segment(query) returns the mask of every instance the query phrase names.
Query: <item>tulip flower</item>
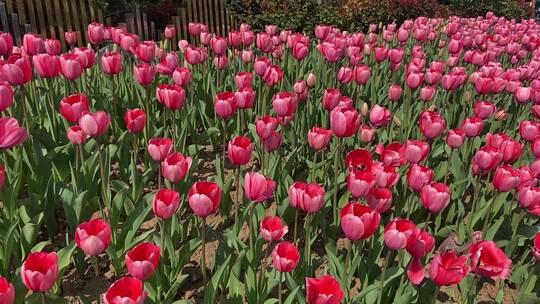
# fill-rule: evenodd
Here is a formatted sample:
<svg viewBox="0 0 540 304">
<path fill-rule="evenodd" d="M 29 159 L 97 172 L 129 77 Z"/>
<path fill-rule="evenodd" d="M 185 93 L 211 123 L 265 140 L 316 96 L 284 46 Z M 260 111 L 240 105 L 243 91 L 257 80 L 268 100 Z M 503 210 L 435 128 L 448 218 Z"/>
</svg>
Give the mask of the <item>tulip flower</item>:
<svg viewBox="0 0 540 304">
<path fill-rule="evenodd" d="M 335 88 L 329 88 L 324 91 L 323 96 L 322 103 L 323 101 L 323 106 L 326 110 L 331 111 L 338 105 L 341 94 L 340 90 Z"/>
<path fill-rule="evenodd" d="M 446 128 L 446 123 L 443 117 L 439 113 L 435 112 L 427 111 L 429 112 L 423 112 L 420 116 L 420 129 L 423 135 L 428 138 L 431 139 L 435 138 L 439 136 L 443 133 Z"/>
<path fill-rule="evenodd" d="M 181 152 L 175 152 L 170 154 L 162 161 L 161 166 L 161 170 L 162 176 L 170 182 L 176 184 L 183 180 L 189 171 L 191 166 L 192 161 L 192 157 L 185 157 Z"/>
<path fill-rule="evenodd" d="M 324 197 L 325 191 L 323 187 L 316 183 L 295 182 L 294 184 L 290 186 L 288 190 L 289 198 L 290 203 L 292 207 L 300 209 L 307 213 L 313 213 L 318 211 L 325 204 Z"/>
<path fill-rule="evenodd" d="M 470 269 L 467 263 L 468 256 L 466 255 L 458 256 L 456 250 L 451 250 L 449 251 L 435 254 L 432 259 L 429 269 L 429 273 L 431 280 L 433 280 L 436 285 L 441 286 L 446 286 L 458 284 L 462 279 L 468 275 Z"/>
<path fill-rule="evenodd" d="M 112 284 L 104 295 L 103 299 L 105 304 L 120 304 L 127 303 L 140 304 L 144 304 L 145 300 L 147 297 L 147 293 L 144 289 L 144 283 L 140 280 L 136 278 L 132 277 L 124 277 L 119 279 Z"/>
<path fill-rule="evenodd" d="M 520 205 L 524 208 L 530 213 L 534 215 L 540 216 L 540 188 L 532 186 L 528 187 L 523 187 L 518 190 L 518 201 Z"/>
<path fill-rule="evenodd" d="M 23 143 L 26 139 L 28 135 L 27 129 L 20 127 L 18 121 L 14 118 L 6 117 L 2 117 L 0 120 L 0 149 L 10 149 Z"/>
<path fill-rule="evenodd" d="M 156 216 L 164 220 L 171 218 L 176 212 L 179 206 L 180 202 L 180 197 L 179 193 L 171 189 L 159 189 L 155 196 L 154 196 L 152 205 L 155 216 Z"/>
<path fill-rule="evenodd" d="M 284 225 L 283 221 L 280 217 L 276 216 L 267 216 L 260 222 L 260 233 L 264 240 L 270 242 L 274 241 L 281 240 L 288 231 L 288 226 Z"/>
<path fill-rule="evenodd" d="M 126 253 L 125 257 L 125 261 L 127 269 L 129 274 L 139 280 L 145 280 L 149 279 L 157 268 L 159 264 L 160 256 L 160 247 L 149 242 L 139 244 Z"/>
<path fill-rule="evenodd" d="M 83 144 L 86 140 L 87 138 L 87 134 L 85 133 L 84 132 L 80 126 L 76 125 L 77 126 L 72 126 L 68 128 L 67 133 L 67 137 L 70 142 L 71 143 L 75 145 L 79 145 Z"/>
<path fill-rule="evenodd" d="M 116 75 L 120 73 L 122 69 L 122 57 L 120 53 L 116 52 L 106 52 L 108 53 L 104 53 L 101 57 L 101 66 L 103 73 L 107 74 L 108 75 Z"/>
<path fill-rule="evenodd" d="M 533 245 L 533 246 L 531 250 L 534 257 L 537 261 L 540 261 L 540 231 L 538 234 L 537 232 L 534 238 Z"/>
<path fill-rule="evenodd" d="M 78 122 L 82 115 L 89 111 L 89 105 L 88 100 L 86 96 L 82 94 L 74 94 L 64 98 L 60 102 L 60 112 L 63 117 L 67 120 L 74 123 Z"/>
<path fill-rule="evenodd" d="M 430 146 L 427 142 L 419 140 L 408 140 L 404 146 L 403 150 L 403 154 L 409 163 L 418 163 L 422 161 L 426 158 L 430 151 Z"/>
<path fill-rule="evenodd" d="M 211 214 L 216 212 L 219 206 L 221 200 L 221 196 L 222 192 L 220 187 L 216 183 L 210 182 L 196 182 L 191 188 L 188 194 L 189 200 L 189 205 L 196 215 L 202 218 L 205 218 Z"/>
<path fill-rule="evenodd" d="M 366 196 L 366 200 L 371 208 L 375 209 L 378 213 L 383 213 L 390 209 L 392 205 L 393 195 L 391 190 L 387 188 L 373 188 Z"/>
<path fill-rule="evenodd" d="M 152 61 L 155 57 L 156 49 L 156 43 L 153 41 L 145 41 L 138 44 L 137 45 L 132 51 L 133 54 L 140 60 L 146 63 L 148 63 Z"/>
<path fill-rule="evenodd" d="M 432 251 L 435 245 L 435 238 L 428 232 L 424 230 L 419 230 L 418 234 L 416 234 L 416 238 L 412 242 L 407 245 L 406 249 L 413 257 L 417 258 L 421 258 L 425 256 Z"/>
<path fill-rule="evenodd" d="M 498 246 L 492 241 L 487 241 L 479 241 L 470 245 L 469 250 L 471 271 L 478 274 L 495 280 L 500 279 L 507 279 L 511 273 L 512 262 Z"/>
<path fill-rule="evenodd" d="M 31 252 L 23 263 L 20 271 L 23 283 L 30 290 L 34 292 L 46 292 L 51 289 L 54 285 L 58 276 L 59 271 L 58 258 L 57 254 L 54 252 L 50 253 L 42 252 Z"/>
<path fill-rule="evenodd" d="M 215 96 L 214 101 L 214 108 L 217 115 L 223 119 L 227 119 L 231 118 L 236 111 L 237 107 L 236 103 L 234 101 L 234 93 L 230 92 L 222 92 L 224 93 L 219 93 Z"/>
<path fill-rule="evenodd" d="M 174 25 L 167 25 L 164 30 L 164 34 L 165 38 L 169 40 L 173 39 L 176 35 L 176 29 Z"/>
<path fill-rule="evenodd" d="M 369 115 L 369 119 L 372 125 L 377 128 L 386 126 L 390 123 L 392 119 L 392 115 L 390 111 L 386 108 L 380 106 L 376 104 L 372 108 Z"/>
<path fill-rule="evenodd" d="M 434 183 L 423 186 L 420 192 L 421 201 L 425 208 L 434 213 L 438 213 L 447 207 L 450 202 L 451 196 L 449 191 L 449 187 L 445 184 L 441 183 Z"/>
<path fill-rule="evenodd" d="M 410 261 L 407 267 L 407 271 L 406 273 L 408 278 L 411 282 L 411 283 L 415 285 L 419 285 L 423 280 L 425 276 L 424 271 L 424 267 L 421 262 L 420 258 L 413 257 Z"/>
<path fill-rule="evenodd" d="M 32 33 L 28 33 L 23 35 L 23 48 L 26 54 L 30 55 L 31 56 L 39 54 L 44 52 L 45 50 L 45 46 L 44 41 L 39 35 Z"/>
<path fill-rule="evenodd" d="M 461 126 L 461 129 L 466 133 L 464 134 L 468 137 L 475 137 L 480 135 L 483 129 L 484 125 L 484 124 L 483 120 L 478 117 L 472 117 L 470 118 L 466 118 L 463 122 Z"/>
<path fill-rule="evenodd" d="M 189 84 L 192 79 L 192 75 L 188 67 L 181 67 L 175 69 L 172 75 L 173 75 L 173 79 L 175 84 L 179 85 L 184 88 Z"/>
<path fill-rule="evenodd" d="M 247 164 L 250 160 L 252 155 L 253 146 L 251 142 L 248 137 L 242 136 L 236 136 L 233 140 L 229 141 L 228 146 L 228 151 L 227 149 L 229 161 L 235 165 L 243 165 Z"/>
<path fill-rule="evenodd" d="M 349 137 L 354 135 L 358 129 L 361 119 L 358 113 L 354 108 L 350 107 L 339 107 L 332 110 L 330 120 L 331 129 L 334 134 L 338 137 Z"/>
<path fill-rule="evenodd" d="M 280 92 L 275 94 L 272 101 L 274 112 L 279 116 L 290 116 L 294 114 L 296 110 L 297 106 L 297 100 L 293 94 L 289 92 Z"/>
<path fill-rule="evenodd" d="M 59 68 L 60 66 L 60 58 L 56 55 L 42 54 L 38 54 L 34 56 L 33 55 L 32 59 L 36 73 L 43 78 L 53 78 L 58 76 L 60 72 Z"/>
<path fill-rule="evenodd" d="M 255 123 L 256 131 L 258 135 L 261 139 L 265 139 L 268 138 L 276 131 L 278 123 L 278 119 L 274 117 L 270 116 L 267 115 L 257 119 Z"/>
<path fill-rule="evenodd" d="M 0 112 L 7 110 L 13 103 L 14 99 L 14 94 L 13 90 L 10 85 L 6 82 L 1 82 L 0 80 Z"/>
<path fill-rule="evenodd" d="M 78 121 L 79 125 L 85 133 L 92 137 L 99 137 L 105 134 L 109 127 L 111 119 L 107 113 L 103 111 L 98 111 L 93 114 L 89 113 L 86 113 L 81 116 Z"/>
<path fill-rule="evenodd" d="M 75 54 L 63 54 L 60 58 L 60 71 L 63 76 L 67 79 L 72 81 L 77 79 L 81 76 L 84 67 L 81 61 L 79 56 Z"/>
<path fill-rule="evenodd" d="M 146 113 L 142 110 L 137 108 L 137 109 L 128 110 L 125 115 L 125 121 L 127 129 L 132 133 L 138 133 L 142 132 L 146 124 Z"/>
<path fill-rule="evenodd" d="M 272 252 L 272 262 L 275 269 L 280 272 L 290 272 L 296 268 L 300 260 L 300 256 L 298 248 L 292 243 L 285 241 L 278 243 Z"/>
<path fill-rule="evenodd" d="M 5 278 L 0 276 L 0 303 L 9 304 L 13 304 L 15 299 L 15 290 L 12 284 Z"/>
<path fill-rule="evenodd" d="M 279 66 L 275 65 L 270 65 L 266 70 L 264 74 L 262 77 L 266 84 L 270 87 L 271 87 L 280 82 L 283 77 L 283 72 L 281 68 Z"/>
<path fill-rule="evenodd" d="M 110 243 L 111 237 L 111 229 L 108 223 L 101 219 L 95 219 L 90 221 L 81 223 L 77 228 L 75 232 L 75 241 L 78 247 L 85 252 L 88 256 L 96 256 L 104 252 L 108 247 Z"/>
<path fill-rule="evenodd" d="M 274 131 L 269 137 L 263 139 L 263 144 L 266 152 L 270 153 L 271 152 L 276 150 L 280 147 L 282 139 L 282 134 L 279 132 Z"/>
<path fill-rule="evenodd" d="M 0 35 L 0 56 L 8 57 L 11 53 L 13 49 L 13 39 L 10 33 L 8 32 L 1 32 Z"/>
<path fill-rule="evenodd" d="M 276 183 L 272 180 L 259 173 L 254 172 L 245 174 L 244 183 L 244 191 L 245 195 L 250 201 L 257 202 L 262 202 L 271 198 L 276 187 Z"/>
<path fill-rule="evenodd" d="M 368 206 L 360 204 L 355 201 L 344 206 L 340 213 L 341 227 L 343 231 L 348 239 L 354 241 L 368 238 L 368 237 L 372 236 L 378 227 L 380 222 L 380 215 L 376 210 Z"/>
<path fill-rule="evenodd" d="M 516 169 L 509 165 L 503 165 L 498 167 L 495 171 L 494 177 L 492 182 L 494 187 L 501 192 L 508 192 L 515 188 L 519 185 L 520 181 L 519 173 Z"/>
<path fill-rule="evenodd" d="M 8 81 L 12 86 L 18 86 L 23 85 L 27 83 L 32 80 L 32 72 L 31 63 L 29 59 L 25 56 L 21 56 L 20 54 L 13 54 L 8 58 L 6 62 L 0 65 L 0 74 L 3 76 L 4 80 Z"/>
<path fill-rule="evenodd" d="M 455 149 L 459 148 L 463 145 L 465 137 L 465 132 L 461 129 L 453 129 L 449 130 L 446 138 L 446 142 L 449 147 L 453 149 Z"/>
<path fill-rule="evenodd" d="M 142 64 L 139 64 L 135 66 L 133 70 L 136 81 L 142 86 L 148 86 L 153 83 L 155 74 L 155 68 L 152 66 L 146 63 Z"/>
<path fill-rule="evenodd" d="M 416 238 L 418 233 L 418 229 L 415 224 L 411 221 L 406 219 L 396 218 L 385 227 L 384 234 L 384 240 L 386 245 L 389 249 L 396 250 L 405 248 L 414 242 Z"/>
<path fill-rule="evenodd" d="M 390 87 L 388 93 L 388 97 L 390 101 L 394 102 L 397 101 L 401 98 L 403 90 L 400 85 L 396 84 L 395 84 L 391 86 Z"/>
<path fill-rule="evenodd" d="M 166 159 L 172 151 L 172 140 L 169 138 L 154 138 L 149 140 L 147 150 L 153 160 L 157 162 L 160 162 Z"/>
<path fill-rule="evenodd" d="M 174 110 L 178 110 L 183 108 L 186 98 L 186 94 L 184 89 L 179 85 L 175 84 L 175 85 L 162 84 L 157 87 L 156 92 L 156 97 L 159 102 L 169 109 Z"/>
<path fill-rule="evenodd" d="M 310 304 L 320 304 L 318 303 L 336 304 L 342 303 L 344 296 L 340 283 L 333 277 L 329 275 L 325 275 L 318 279 L 309 277 L 306 278 L 306 283 L 307 303 Z"/>
</svg>

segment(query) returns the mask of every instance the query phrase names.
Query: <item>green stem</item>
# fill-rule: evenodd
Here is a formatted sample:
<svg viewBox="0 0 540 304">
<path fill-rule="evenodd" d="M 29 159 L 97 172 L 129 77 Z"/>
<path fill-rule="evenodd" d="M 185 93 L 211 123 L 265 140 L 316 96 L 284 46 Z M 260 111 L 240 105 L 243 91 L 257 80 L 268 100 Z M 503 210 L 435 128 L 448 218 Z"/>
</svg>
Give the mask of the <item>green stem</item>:
<svg viewBox="0 0 540 304">
<path fill-rule="evenodd" d="M 343 140 L 342 138 L 338 138 L 338 145 L 334 158 L 334 181 L 335 187 L 333 195 L 333 214 L 334 224 L 337 224 L 338 220 L 338 196 L 339 186 L 338 181 L 339 165 L 340 163 L 343 146 Z"/>
<path fill-rule="evenodd" d="M 106 194 L 105 185 L 104 180 L 105 182 L 105 176 L 103 160 L 103 145 L 101 145 L 98 149 L 98 153 L 100 170 L 101 186 L 102 198 L 98 201 L 100 205 L 101 218 L 106 220 L 104 209 L 104 206 L 100 203 L 103 202 L 105 206 L 107 206 L 106 199 Z"/>
<path fill-rule="evenodd" d="M 253 233 L 254 235 L 254 229 L 253 225 L 254 215 L 255 205 L 253 202 L 252 205 L 250 207 L 249 226 L 248 224 L 249 232 L 249 242 L 250 250 L 253 254 L 254 256 L 254 238 Z"/>
<path fill-rule="evenodd" d="M 278 297 L 279 301 L 280 304 L 282 303 L 282 280 L 283 272 L 280 272 L 279 275 L 278 293 Z"/>
<path fill-rule="evenodd" d="M 46 293 L 44 292 L 42 293 L 41 294 L 41 303 L 44 304 L 46 303 Z"/>
<path fill-rule="evenodd" d="M 95 275 L 96 278 L 99 278 L 100 274 L 99 263 L 97 257 L 98 256 L 93 256 L 92 259 L 93 259 L 93 263 Z"/>
<path fill-rule="evenodd" d="M 536 267 L 535 266 L 534 262 L 533 261 L 532 267 L 528 267 L 533 269 L 529 272 L 528 273 L 526 280 L 520 287 L 520 288 L 516 303 L 522 303 L 522 298 L 524 294 L 525 290 L 530 283 L 531 280 L 534 276 L 534 271 Z"/>
<path fill-rule="evenodd" d="M 201 238 L 202 242 L 201 255 L 201 270 L 203 277 L 203 286 L 204 290 L 206 288 L 207 280 L 206 266 L 205 245 L 206 236 L 205 235 L 205 223 L 206 219 L 204 217 L 201 222 Z"/>
<path fill-rule="evenodd" d="M 431 301 L 432 304 L 435 304 L 437 301 L 438 295 L 440 290 L 440 286 L 437 285 L 433 294 Z"/>
<path fill-rule="evenodd" d="M 298 211 L 299 210 L 295 209 L 295 217 L 294 224 L 293 239 L 293 243 L 296 244 L 297 242 L 297 234 L 298 218 Z"/>
<path fill-rule="evenodd" d="M 351 240 L 347 240 L 347 252 L 345 262 L 345 274 L 346 292 L 348 296 L 350 285 L 350 279 L 349 281 L 350 276 L 349 272 L 350 270 L 351 258 L 351 254 L 353 243 Z M 354 275 L 354 270 L 353 273 Z"/>
<path fill-rule="evenodd" d="M 307 270 L 306 272 L 306 276 L 310 276 L 311 274 L 311 262 L 311 237 L 310 233 L 311 233 L 310 229 L 311 223 L 311 214 L 308 213 L 306 217 L 306 225 L 305 246 L 305 250 L 306 266 Z"/>
<path fill-rule="evenodd" d="M 385 258 L 384 263 L 382 269 L 381 275 L 381 279 L 379 285 L 379 290 L 378 295 L 377 304 L 381 304 L 382 299 L 383 295 L 384 285 L 386 270 L 390 261 L 391 256 L 393 251 L 389 250 Z"/>
<path fill-rule="evenodd" d="M 241 169 L 240 164 L 237 168 L 236 181 L 236 200 L 234 203 L 234 213 L 235 223 L 239 222 L 238 221 L 238 209 L 241 204 L 241 198 L 242 200 L 240 181 Z"/>
</svg>

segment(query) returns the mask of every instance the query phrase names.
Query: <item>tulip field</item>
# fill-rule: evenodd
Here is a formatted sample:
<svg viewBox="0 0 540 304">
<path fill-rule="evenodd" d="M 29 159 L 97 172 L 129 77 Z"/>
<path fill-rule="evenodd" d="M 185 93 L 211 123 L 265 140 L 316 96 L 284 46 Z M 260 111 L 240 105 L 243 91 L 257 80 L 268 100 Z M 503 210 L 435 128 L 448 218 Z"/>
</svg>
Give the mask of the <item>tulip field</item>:
<svg viewBox="0 0 540 304">
<path fill-rule="evenodd" d="M 219 38 L 202 23 L 189 23 L 189 38 L 173 46 L 176 28 L 168 25 L 160 41 L 143 41 L 123 28 L 90 23 L 86 34 L 92 44 L 76 46 L 77 32 L 65 33 L 68 50 L 62 50 L 60 41 L 26 33 L 22 45 L 15 45 L 11 35 L 0 31 L 0 304 L 25 303 L 103 303 L 107 304 L 186 303 L 336 304 L 341 303 L 540 303 L 540 25 L 533 20 L 516 21 L 490 14 L 475 18 L 419 18 L 399 24 L 372 24 L 367 32 L 346 32 L 328 25 L 318 25 L 313 33 L 295 33 L 269 24 L 262 32 L 253 31 L 247 23 Z"/>
</svg>

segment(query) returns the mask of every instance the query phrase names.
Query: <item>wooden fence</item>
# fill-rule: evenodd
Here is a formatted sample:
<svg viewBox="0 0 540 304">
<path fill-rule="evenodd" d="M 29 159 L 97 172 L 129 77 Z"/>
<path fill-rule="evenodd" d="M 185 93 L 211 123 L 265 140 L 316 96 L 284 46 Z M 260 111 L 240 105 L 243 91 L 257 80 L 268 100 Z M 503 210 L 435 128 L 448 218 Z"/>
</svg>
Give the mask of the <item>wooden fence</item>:
<svg viewBox="0 0 540 304">
<path fill-rule="evenodd" d="M 38 33 L 44 37 L 59 39 L 65 49 L 64 32 L 69 31 L 77 31 L 78 45 L 86 45 L 88 41 L 86 28 L 88 24 L 94 21 L 100 22 L 110 26 L 124 26 L 131 32 L 139 35 L 141 40 L 160 40 L 164 29 L 158 29 L 153 21 L 149 19 L 146 13 L 138 6 L 125 15 L 125 21 L 118 24 L 111 24 L 111 18 L 104 15 L 103 11 L 95 5 L 94 0 L 0 0 L 0 31 L 9 32 L 13 35 L 15 44 L 22 45 L 22 35 L 28 32 Z M 188 22 L 200 22 L 208 25 L 210 31 L 222 36 L 226 36 L 227 32 L 238 27 L 235 19 L 225 6 L 225 0 L 184 0 L 169 22 L 176 27 L 177 36 L 173 39 L 175 44 L 181 39 L 189 39 Z"/>
</svg>

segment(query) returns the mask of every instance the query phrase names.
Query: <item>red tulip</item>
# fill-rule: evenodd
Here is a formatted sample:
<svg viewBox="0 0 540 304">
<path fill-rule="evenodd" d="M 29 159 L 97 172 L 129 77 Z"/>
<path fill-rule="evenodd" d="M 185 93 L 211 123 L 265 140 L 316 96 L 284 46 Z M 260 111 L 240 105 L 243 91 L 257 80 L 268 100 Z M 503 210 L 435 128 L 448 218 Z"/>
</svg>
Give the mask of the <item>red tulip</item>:
<svg viewBox="0 0 540 304">
<path fill-rule="evenodd" d="M 78 247 L 85 252 L 88 256 L 96 256 L 104 252 L 108 247 L 110 243 L 111 237 L 111 229 L 108 223 L 101 219 L 95 219 L 90 221 L 81 223 L 77 228 L 75 232 L 75 241 Z"/>
<path fill-rule="evenodd" d="M 433 170 L 432 170 L 427 167 L 422 166 L 417 164 L 412 164 L 407 173 L 407 181 L 410 187 L 415 191 L 419 191 L 426 185 L 430 184 L 432 180 L 434 174 Z"/>
<path fill-rule="evenodd" d="M 324 91 L 323 96 L 322 103 L 323 101 L 323 106 L 326 110 L 330 111 L 332 110 L 338 105 L 341 94 L 340 90 L 335 88 L 329 88 Z"/>
<path fill-rule="evenodd" d="M 470 270 L 467 264 L 468 256 L 466 255 L 458 256 L 456 250 L 451 250 L 443 253 L 437 253 L 434 255 L 430 264 L 429 271 L 430 278 L 439 286 L 446 286 L 458 284 L 463 278 L 467 276 Z"/>
<path fill-rule="evenodd" d="M 26 129 L 19 126 L 18 121 L 14 118 L 6 117 L 2 117 L 0 120 L 0 149 L 8 149 L 12 148 L 21 144 L 27 139 L 28 133 Z"/>
<path fill-rule="evenodd" d="M 325 191 L 323 187 L 316 183 L 296 182 L 288 188 L 288 193 L 289 197 L 289 201 L 292 207 L 301 209 L 305 212 L 310 213 L 314 213 L 321 209 L 321 208 L 325 203 L 324 199 Z"/>
<path fill-rule="evenodd" d="M 469 250 L 471 264 L 471 271 L 478 274 L 495 280 L 498 279 L 507 279 L 511 273 L 512 262 L 498 246 L 492 241 L 487 241 L 479 241 L 470 245 Z"/>
<path fill-rule="evenodd" d="M 502 155 L 502 159 L 504 162 L 513 163 L 518 160 L 521 155 L 523 151 L 523 145 L 518 141 L 514 139 L 510 138 L 509 138 L 502 141 L 499 147 L 499 151 L 500 151 Z"/>
<path fill-rule="evenodd" d="M 296 268 L 300 260 L 300 256 L 298 248 L 292 243 L 285 241 L 278 243 L 272 252 L 272 259 L 273 265 L 276 270 L 280 272 L 290 272 Z"/>
<path fill-rule="evenodd" d="M 314 278 L 306 277 L 306 282 L 307 304 L 338 304 L 343 302 L 344 295 L 339 282 L 333 277 L 329 275 L 325 275 L 318 279 Z"/>
<path fill-rule="evenodd" d="M 532 250 L 533 255 L 537 261 L 540 261 L 540 232 L 536 234 L 534 238 Z"/>
<path fill-rule="evenodd" d="M 13 90 L 10 85 L 6 82 L 4 82 L 0 81 L 0 112 L 3 111 L 7 110 L 13 103 L 14 99 L 14 94 Z"/>
<path fill-rule="evenodd" d="M 180 202 L 180 197 L 179 193 L 171 189 L 159 189 L 155 196 L 154 196 L 152 205 L 155 216 L 160 218 L 166 220 L 172 217 L 176 212 L 179 206 Z"/>
<path fill-rule="evenodd" d="M 74 80 L 78 79 L 81 75 L 84 67 L 81 62 L 79 57 L 75 54 L 63 54 L 60 58 L 60 72 L 65 78 L 70 80 Z"/>
<path fill-rule="evenodd" d="M 173 75 L 173 79 L 175 83 L 176 84 L 185 87 L 188 85 L 192 78 L 192 75 L 188 67 L 182 67 L 180 68 L 176 68 L 172 75 Z"/>
<path fill-rule="evenodd" d="M 283 72 L 281 68 L 279 66 L 275 65 L 270 65 L 266 70 L 263 79 L 267 85 L 271 87 L 280 82 L 283 77 Z"/>
<path fill-rule="evenodd" d="M 30 55 L 31 56 L 39 54 L 44 52 L 45 50 L 44 40 L 38 35 L 33 33 L 28 33 L 23 36 L 23 48 L 26 54 Z"/>
<path fill-rule="evenodd" d="M 154 41 L 145 41 L 141 43 L 140 43 L 133 49 L 132 50 L 133 54 L 140 60 L 146 63 L 152 62 L 155 57 L 156 49 L 156 45 Z"/>
<path fill-rule="evenodd" d="M 70 142 L 71 143 L 77 145 L 83 144 L 85 142 L 87 138 L 87 134 L 85 133 L 84 132 L 80 126 L 76 125 L 77 126 L 72 126 L 68 128 L 67 133 L 67 137 Z"/>
<path fill-rule="evenodd" d="M 376 153 L 380 154 L 380 159 L 385 166 L 398 167 L 405 164 L 406 160 L 404 156 L 403 157 L 404 151 L 404 146 L 397 142 L 389 143 L 385 148 L 382 144 L 376 145 Z"/>
<path fill-rule="evenodd" d="M 60 112 L 63 117 L 67 120 L 74 123 L 78 122 L 83 114 L 89 111 L 89 105 L 88 100 L 86 96 L 82 94 L 74 94 L 69 96 L 62 99 L 60 103 Z"/>
<path fill-rule="evenodd" d="M 144 64 L 139 64 L 134 67 L 134 75 L 136 80 L 139 84 L 143 86 L 147 86 L 153 83 L 155 74 L 155 70 L 154 67 L 146 63 L 142 63 Z"/>
<path fill-rule="evenodd" d="M 137 109 L 128 110 L 125 115 L 125 122 L 128 130 L 132 133 L 138 133 L 142 132 L 146 124 L 146 113 L 142 110 L 137 108 Z"/>
<path fill-rule="evenodd" d="M 260 233 L 263 238 L 264 239 L 269 242 L 276 241 L 282 239 L 288 231 L 288 226 L 284 225 L 283 221 L 280 217 L 276 216 L 267 216 L 260 222 Z"/>
<path fill-rule="evenodd" d="M 215 96 L 214 101 L 214 108 L 217 115 L 223 119 L 227 119 L 231 118 L 236 111 L 237 107 L 236 103 L 234 101 L 234 93 L 230 92 L 222 92 L 224 93 L 219 93 Z"/>
<path fill-rule="evenodd" d="M 465 132 L 461 129 L 452 129 L 448 131 L 448 136 L 447 134 L 446 142 L 449 147 L 453 149 L 459 148 L 463 145 L 465 137 Z"/>
<path fill-rule="evenodd" d="M 235 82 L 237 89 L 241 89 L 249 87 L 250 88 L 251 88 L 253 80 L 253 74 L 250 72 L 240 72 L 236 74 L 235 78 Z"/>
<path fill-rule="evenodd" d="M 30 61 L 27 56 L 22 56 L 19 54 L 14 54 L 9 57 L 5 63 L 1 65 L 0 70 L 0 75 L 13 86 L 18 86 L 23 85 L 32 80 L 32 70 Z"/>
<path fill-rule="evenodd" d="M 339 107 L 334 109 L 331 113 L 330 120 L 331 129 L 337 137 L 349 137 L 354 135 L 358 129 L 361 119 L 358 113 L 354 108 L 350 107 Z"/>
<path fill-rule="evenodd" d="M 110 75 L 115 75 L 120 73 L 122 69 L 122 57 L 120 53 L 116 52 L 112 51 L 114 52 L 110 52 L 104 53 L 101 57 L 101 66 L 103 73 Z"/>
<path fill-rule="evenodd" d="M 250 160 L 252 155 L 253 146 L 251 142 L 248 137 L 242 136 L 236 136 L 233 140 L 229 141 L 228 146 L 228 155 L 229 161 L 235 165 L 243 165 L 247 164 Z"/>
<path fill-rule="evenodd" d="M 256 131 L 259 137 L 263 139 L 269 138 L 276 130 L 278 123 L 278 119 L 274 117 L 270 116 L 267 115 L 257 119 L 255 123 Z"/>
<path fill-rule="evenodd" d="M 186 94 L 184 89 L 180 85 L 174 84 L 173 85 L 169 84 L 160 84 L 156 89 L 156 97 L 159 102 L 169 109 L 174 110 L 182 109 L 184 107 L 184 103 L 186 99 Z"/>
<path fill-rule="evenodd" d="M 13 304 L 15 299 L 15 290 L 13 286 L 7 279 L 0 276 L 0 303 L 7 304 Z"/>
<path fill-rule="evenodd" d="M 427 231 L 423 230 L 419 230 L 419 232 L 416 237 L 406 248 L 411 255 L 416 258 L 421 258 L 425 256 L 434 249 L 435 242 L 435 238 Z"/>
<path fill-rule="evenodd" d="M 103 111 L 98 111 L 93 114 L 89 113 L 83 114 L 79 119 L 79 125 L 85 133 L 92 137 L 98 137 L 105 134 L 109 127 L 111 119 L 107 113 Z"/>
<path fill-rule="evenodd" d="M 408 278 L 411 282 L 412 284 L 417 285 L 418 285 L 424 280 L 425 276 L 424 271 L 424 267 L 421 262 L 420 258 L 412 257 L 407 267 L 407 271 L 406 273 Z"/>
<path fill-rule="evenodd" d="M 426 137 L 430 139 L 436 138 L 442 134 L 446 128 L 446 123 L 443 117 L 439 113 L 430 111 L 426 111 L 421 114 L 420 119 L 420 127 L 422 134 Z"/>
<path fill-rule="evenodd" d="M 192 161 L 192 157 L 185 157 L 179 152 L 175 152 L 170 154 L 162 161 L 161 166 L 162 174 L 165 179 L 174 184 L 176 184 L 183 180 L 189 171 Z"/>
<path fill-rule="evenodd" d="M 10 33 L 8 32 L 0 32 L 0 56 L 7 57 L 11 54 L 13 47 L 13 39 Z"/>
<path fill-rule="evenodd" d="M 189 205 L 196 215 L 202 218 L 205 218 L 211 214 L 215 213 L 219 207 L 222 192 L 220 187 L 216 183 L 212 182 L 196 182 L 191 188 L 188 195 L 189 199 Z"/>
<path fill-rule="evenodd" d="M 359 197 L 363 197 L 367 196 L 370 191 L 375 187 L 375 177 L 371 171 L 367 170 L 359 170 L 352 168 L 347 178 L 347 187 L 352 196 L 356 198 Z"/>
<path fill-rule="evenodd" d="M 140 280 L 146 280 L 152 276 L 154 272 L 157 268 L 159 264 L 160 256 L 160 247 L 149 242 L 141 243 L 126 253 L 125 258 L 126 266 L 130 275 Z M 118 304 L 124 304 L 122 302 Z"/>
<path fill-rule="evenodd" d="M 59 40 L 55 39 L 46 39 L 44 42 L 44 48 L 47 54 L 52 55 L 59 55 L 61 52 L 61 44 Z"/>
<path fill-rule="evenodd" d="M 28 289 L 34 292 L 45 292 L 52 288 L 54 285 L 58 276 L 59 269 L 58 260 L 58 255 L 54 252 L 50 253 L 42 252 L 31 252 L 22 265 L 20 273 L 24 284 Z"/>
<path fill-rule="evenodd" d="M 368 150 L 360 148 L 357 148 L 346 155 L 345 163 L 349 170 L 357 169 L 360 170 L 370 170 L 373 164 L 373 161 L 371 153 Z"/>
<path fill-rule="evenodd" d="M 56 55 L 42 54 L 38 54 L 32 57 L 35 70 L 38 75 L 43 78 L 53 78 L 58 76 L 60 72 L 59 68 L 60 64 L 59 57 Z"/>
<path fill-rule="evenodd" d="M 449 187 L 445 184 L 441 183 L 434 183 L 423 186 L 420 192 L 421 201 L 425 208 L 434 213 L 438 213 L 447 207 L 450 202 L 451 196 L 449 191 Z"/>
<path fill-rule="evenodd" d="M 510 191 L 518 186 L 520 182 L 519 172 L 516 169 L 509 165 L 503 165 L 496 168 L 492 183 L 497 190 L 501 192 L 506 192 Z"/>
<path fill-rule="evenodd" d="M 147 294 L 144 290 L 144 283 L 140 280 L 136 278 L 132 277 L 124 277 L 119 279 L 112 284 L 104 295 L 103 298 L 105 304 L 123 304 L 127 303 L 132 304 L 144 304 Z"/>
<path fill-rule="evenodd" d="M 236 91 L 234 94 L 233 100 L 235 104 L 236 104 L 238 108 L 243 109 L 253 108 L 253 107 L 255 100 L 255 92 L 252 88 L 248 87 L 246 87 Z"/>
<path fill-rule="evenodd" d="M 406 219 L 396 218 L 385 227 L 384 232 L 384 239 L 385 243 L 388 248 L 394 250 L 403 249 L 415 242 L 418 233 L 418 229 L 415 224 L 411 221 Z"/>
<path fill-rule="evenodd" d="M 245 174 L 244 183 L 244 191 L 246 196 L 250 201 L 257 202 L 262 202 L 272 197 L 274 191 L 276 187 L 276 183 L 272 180 L 257 172 L 253 172 Z"/>
<path fill-rule="evenodd" d="M 368 206 L 360 204 L 355 201 L 344 206 L 340 213 L 341 227 L 347 238 L 353 241 L 365 239 L 373 235 L 380 223 L 380 215 L 376 210 Z"/>
</svg>

